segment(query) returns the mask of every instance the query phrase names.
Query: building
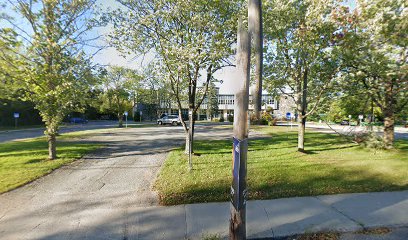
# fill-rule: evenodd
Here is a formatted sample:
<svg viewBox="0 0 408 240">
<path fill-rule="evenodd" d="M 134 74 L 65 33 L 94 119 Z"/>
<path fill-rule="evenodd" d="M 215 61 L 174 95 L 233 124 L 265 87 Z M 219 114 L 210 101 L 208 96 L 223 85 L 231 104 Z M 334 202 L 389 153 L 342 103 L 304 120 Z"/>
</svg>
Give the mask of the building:
<svg viewBox="0 0 408 240">
<path fill-rule="evenodd" d="M 234 94 L 218 94 L 218 113 L 213 117 L 218 118 L 222 116 L 226 119 L 228 115 L 234 115 Z M 278 108 L 278 104 L 273 97 L 269 94 L 263 94 L 262 97 L 262 105 L 261 109 L 265 111 L 268 107 L 273 108 L 271 109 L 275 110 Z M 204 115 L 208 106 L 206 101 L 204 101 L 204 102 L 200 108 L 201 112 L 200 116 L 204 111 Z M 252 95 L 250 95 L 250 99 L 249 108 L 250 111 L 253 111 L 254 107 L 252 103 Z"/>
<path fill-rule="evenodd" d="M 270 94 L 262 94 L 262 104 L 261 108 L 263 112 L 269 108 L 273 108 L 273 114 L 275 117 L 282 118 L 289 112 L 294 116 L 295 111 L 294 104 L 293 100 L 286 96 L 281 96 L 278 101 Z M 222 117 L 227 120 L 228 115 L 234 115 L 234 94 L 219 94 L 219 88 L 216 88 L 216 93 L 218 101 L 218 112 L 211 117 L 217 118 Z M 161 113 L 178 114 L 178 110 L 177 105 L 175 102 L 164 101 L 160 103 Z M 205 99 L 197 113 L 197 120 L 204 120 L 212 118 L 207 114 L 208 102 L 209 100 Z M 188 110 L 186 102 L 182 110 L 182 115 L 186 117 L 188 114 Z M 254 107 L 252 103 L 252 95 L 250 95 L 249 107 L 249 111 L 253 111 Z"/>
</svg>

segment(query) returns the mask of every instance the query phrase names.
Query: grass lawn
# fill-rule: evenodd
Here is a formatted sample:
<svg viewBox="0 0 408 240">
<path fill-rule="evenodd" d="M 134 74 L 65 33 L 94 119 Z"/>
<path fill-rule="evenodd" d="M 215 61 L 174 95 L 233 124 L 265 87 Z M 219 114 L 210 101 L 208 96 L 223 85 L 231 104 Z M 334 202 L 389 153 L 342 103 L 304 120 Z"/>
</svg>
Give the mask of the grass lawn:
<svg viewBox="0 0 408 240">
<path fill-rule="evenodd" d="M 68 134 L 57 138 L 57 148 L 58 160 L 46 160 L 48 153 L 48 146 L 44 137 L 23 141 L 0 143 L 0 194 L 18 187 L 34 180 L 49 173 L 59 167 L 80 158 L 85 154 L 95 150 L 100 147 L 95 144 L 88 144 L 71 141 L 63 141 L 66 140 L 72 140 L 73 137 L 78 137 L 81 135 L 77 133 L 75 134 Z"/>
<path fill-rule="evenodd" d="M 297 134 L 295 130 L 288 132 L 288 127 L 257 127 L 257 130 L 268 134 L 266 138 L 250 140 L 248 158 L 248 186 L 250 199 L 268 199 L 288 197 L 357 192 L 388 191 L 408 189 L 408 141 L 396 141 L 396 149 L 387 151 L 362 148 L 354 143 L 350 143 L 337 135 L 313 132 L 307 129 L 305 147 L 307 153 L 297 152 Z M 159 191 L 161 203 L 167 205 L 201 202 L 228 201 L 231 181 L 232 141 L 195 141 L 195 152 L 202 155 L 193 157 L 193 171 L 189 172 L 187 166 L 187 157 L 183 153 L 183 148 L 172 151 L 163 166 L 154 187 Z"/>
</svg>

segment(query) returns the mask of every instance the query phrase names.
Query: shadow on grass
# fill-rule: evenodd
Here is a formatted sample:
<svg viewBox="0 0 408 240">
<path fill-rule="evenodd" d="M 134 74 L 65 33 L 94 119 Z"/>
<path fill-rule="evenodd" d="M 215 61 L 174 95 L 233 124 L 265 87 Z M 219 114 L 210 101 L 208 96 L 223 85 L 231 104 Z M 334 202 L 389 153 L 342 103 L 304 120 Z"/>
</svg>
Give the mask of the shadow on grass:
<svg viewBox="0 0 408 240">
<path fill-rule="evenodd" d="M 357 145 L 348 142 L 332 134 L 314 133 L 305 137 L 305 153 L 309 154 L 313 154 L 316 152 L 320 152 L 339 149 L 351 148 Z M 289 138 L 287 138 L 286 133 L 278 133 L 271 136 L 273 137 L 268 137 L 249 139 L 249 147 L 248 151 L 267 150 L 287 148 L 288 149 L 292 149 L 297 147 L 297 135 L 292 133 L 289 134 Z M 232 152 L 232 140 L 219 140 L 215 141 L 196 141 L 194 147 L 195 153 L 206 154 L 227 154 Z"/>
<path fill-rule="evenodd" d="M 36 159 L 32 159 L 24 163 L 27 164 L 34 164 L 39 163 L 44 161 L 46 160 L 42 158 L 38 158 Z"/>
<path fill-rule="evenodd" d="M 305 146 L 307 155 L 297 152 L 297 133 L 278 132 L 269 137 L 250 139 L 249 144 L 248 173 L 248 185 L 250 193 L 250 199 L 268 199 L 290 197 L 309 196 L 344 193 L 408 190 L 408 183 L 404 179 L 405 156 L 405 152 L 408 147 L 408 141 L 397 141 L 395 151 L 384 151 L 384 156 L 391 161 L 387 165 L 382 165 L 376 160 L 368 161 L 372 156 L 371 150 L 365 150 L 333 134 L 319 133 L 311 133 L 307 134 Z M 181 176 L 174 187 L 159 189 L 162 204 L 169 205 L 187 203 L 228 201 L 230 188 L 232 140 L 220 140 L 216 141 L 195 141 L 195 151 L 203 155 L 193 159 L 193 170 L 190 174 L 187 169 L 179 171 L 180 167 L 184 167 L 187 160 L 179 153 L 171 157 L 172 169 L 167 174 Z M 391 173 L 377 171 L 376 168 L 386 168 L 399 170 Z M 182 187 L 177 187 L 182 182 Z M 356 161 L 352 159 L 355 155 Z"/>
<path fill-rule="evenodd" d="M 398 149 L 404 150 L 408 150 L 408 140 L 404 140 L 400 139 L 400 140 L 395 141 L 395 147 Z"/>
<path fill-rule="evenodd" d="M 408 184 L 395 184 L 392 180 L 388 180 L 378 175 L 364 175 L 361 171 L 355 170 L 349 170 L 345 168 L 332 169 L 323 176 L 317 176 L 309 175 L 299 181 L 292 181 L 284 178 L 277 181 L 254 182 L 251 177 L 251 172 L 256 175 L 256 170 L 249 170 L 248 178 L 249 200 L 260 200 L 293 197 L 312 196 L 345 193 L 396 191 L 408 189 Z M 185 187 L 182 192 L 173 192 L 164 194 L 160 194 L 160 202 L 164 205 L 173 205 L 206 202 L 222 202 L 230 200 L 230 182 L 220 181 L 218 184 L 204 185 L 196 186 L 192 185 Z M 352 176 L 360 176 L 357 180 Z"/>
</svg>

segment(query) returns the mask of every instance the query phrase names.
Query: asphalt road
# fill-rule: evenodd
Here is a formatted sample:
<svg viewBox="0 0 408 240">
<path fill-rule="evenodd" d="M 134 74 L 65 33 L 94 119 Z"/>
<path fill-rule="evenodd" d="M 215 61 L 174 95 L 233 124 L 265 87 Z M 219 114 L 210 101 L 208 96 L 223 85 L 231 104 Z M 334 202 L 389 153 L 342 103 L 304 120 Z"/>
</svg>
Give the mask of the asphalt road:
<svg viewBox="0 0 408 240">
<path fill-rule="evenodd" d="M 0 131 L 0 143 L 9 141 L 26 139 L 28 138 L 32 138 L 44 136 L 44 128 L 31 128 L 33 129 L 28 129 Z M 115 121 L 91 121 L 86 124 L 69 124 L 64 126 L 60 128 L 60 133 L 64 133 L 77 131 L 97 129 L 113 128 L 119 124 Z"/>
<path fill-rule="evenodd" d="M 105 148 L 74 163 L 61 168 L 44 177 L 18 189 L 0 195 L 0 239 L 127 239 L 131 217 L 128 213 L 138 207 L 145 207 L 158 205 L 158 194 L 152 190 L 152 185 L 156 175 L 168 153 L 172 148 L 180 146 L 184 141 L 183 131 L 181 127 L 163 126 L 153 126 L 144 128 L 108 129 L 81 141 L 98 142 L 105 144 Z M 196 132 L 196 139 L 209 139 L 232 138 L 232 128 L 215 128 L 211 126 L 198 126 Z"/>
</svg>

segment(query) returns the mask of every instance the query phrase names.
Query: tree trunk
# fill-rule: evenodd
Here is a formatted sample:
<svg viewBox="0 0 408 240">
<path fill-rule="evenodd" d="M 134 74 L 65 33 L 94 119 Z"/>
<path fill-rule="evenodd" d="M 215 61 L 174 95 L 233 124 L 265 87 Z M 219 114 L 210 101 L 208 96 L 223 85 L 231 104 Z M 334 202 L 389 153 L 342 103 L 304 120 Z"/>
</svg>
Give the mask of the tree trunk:
<svg viewBox="0 0 408 240">
<path fill-rule="evenodd" d="M 392 106 L 386 106 L 384 110 L 384 133 L 383 140 L 386 148 L 391 148 L 393 147 L 394 139 L 394 124 L 395 118 L 393 108 Z"/>
<path fill-rule="evenodd" d="M 303 75 L 303 80 L 302 78 L 303 83 L 301 87 L 301 98 L 298 99 L 301 100 L 300 105 L 299 107 L 298 105 L 299 114 L 298 119 L 299 117 L 298 136 L 298 150 L 299 152 L 303 152 L 305 151 L 304 146 L 305 130 L 306 120 L 307 104 L 308 80 L 308 68 L 305 68 L 305 71 Z"/>
<path fill-rule="evenodd" d="M 298 151 L 303 152 L 304 152 L 304 141 L 305 133 L 306 117 L 299 116 L 298 127 Z"/>
<path fill-rule="evenodd" d="M 47 137 L 48 145 L 48 158 L 49 160 L 53 160 L 57 158 L 56 147 L 56 134 L 54 133 L 50 134 L 49 133 Z"/>
<path fill-rule="evenodd" d="M 185 137 L 185 149 L 184 153 L 187 154 L 189 154 L 190 150 L 190 146 L 189 142 L 190 144 L 190 139 L 189 130 L 187 130 Z"/>
<path fill-rule="evenodd" d="M 118 127 L 121 128 L 123 127 L 123 117 L 121 113 L 119 113 L 117 114 L 118 120 Z"/>
<path fill-rule="evenodd" d="M 262 99 L 262 83 L 263 61 L 263 40 L 262 17 L 262 13 L 261 0 L 249 0 L 248 11 L 248 19 L 250 38 L 253 38 L 254 43 L 255 67 L 255 88 L 253 93 L 253 97 L 254 113 L 258 123 L 261 117 Z"/>
<path fill-rule="evenodd" d="M 194 114 L 193 109 L 189 109 L 189 120 L 188 137 L 188 143 L 186 142 L 187 146 L 188 144 L 187 151 L 188 149 L 189 163 L 189 170 L 192 170 L 192 161 L 193 147 L 194 129 L 194 118 L 195 112 Z"/>
<path fill-rule="evenodd" d="M 391 148 L 393 147 L 394 139 L 394 122 L 395 118 L 394 114 L 395 108 L 395 99 L 394 88 L 395 80 L 393 79 L 389 79 L 389 80 L 385 82 L 385 101 L 383 110 L 384 116 L 384 133 L 383 140 L 386 148 Z"/>
</svg>

